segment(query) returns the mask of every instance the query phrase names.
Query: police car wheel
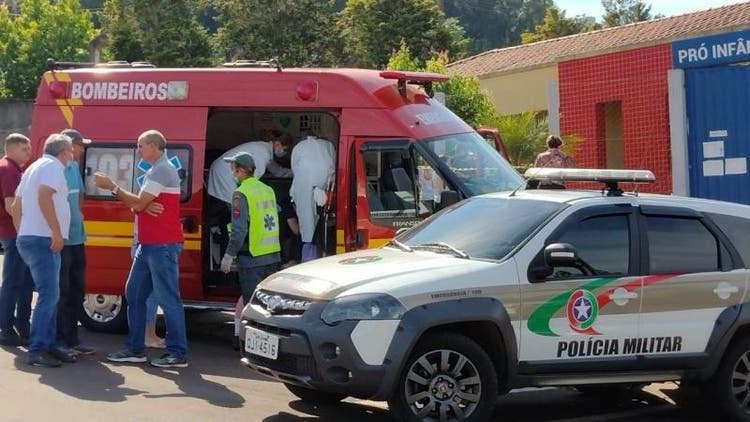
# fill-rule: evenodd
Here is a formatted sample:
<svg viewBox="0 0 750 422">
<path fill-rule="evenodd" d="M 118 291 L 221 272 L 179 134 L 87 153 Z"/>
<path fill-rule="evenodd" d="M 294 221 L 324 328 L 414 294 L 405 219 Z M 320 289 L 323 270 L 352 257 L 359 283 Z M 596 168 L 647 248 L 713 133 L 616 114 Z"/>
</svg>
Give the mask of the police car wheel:
<svg viewBox="0 0 750 422">
<path fill-rule="evenodd" d="M 127 331 L 127 303 L 124 297 L 119 295 L 89 294 L 85 294 L 82 309 L 79 319 L 84 327 L 92 331 L 110 333 L 121 333 Z"/>
<path fill-rule="evenodd" d="M 326 392 L 311 389 L 291 384 L 284 383 L 285 387 L 293 394 L 300 399 L 306 402 L 318 404 L 335 404 L 347 397 L 346 395 Z"/>
<path fill-rule="evenodd" d="M 706 391 L 713 391 L 716 396 L 716 400 L 721 409 L 734 421 L 750 421 L 750 338 L 742 338 L 733 343 L 727 350 L 717 371 L 711 381 Z"/>
<path fill-rule="evenodd" d="M 397 382 L 397 387 L 388 403 L 393 417 L 400 421 L 418 421 L 429 420 L 450 421 L 485 421 L 491 419 L 498 392 L 498 381 L 494 365 L 487 353 L 475 342 L 469 338 L 458 334 L 444 333 L 430 336 L 420 341 L 408 359 Z"/>
</svg>

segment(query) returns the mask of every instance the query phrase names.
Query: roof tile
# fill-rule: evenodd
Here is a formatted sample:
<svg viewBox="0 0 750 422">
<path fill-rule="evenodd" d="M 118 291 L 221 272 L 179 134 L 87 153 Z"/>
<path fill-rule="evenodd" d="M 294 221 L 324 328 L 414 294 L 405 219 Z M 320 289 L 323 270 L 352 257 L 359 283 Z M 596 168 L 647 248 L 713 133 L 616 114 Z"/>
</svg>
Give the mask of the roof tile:
<svg viewBox="0 0 750 422">
<path fill-rule="evenodd" d="M 680 15 L 631 24 L 522 45 L 499 49 L 494 49 L 451 63 L 448 67 L 450 72 L 473 76 L 516 71 L 523 69 L 553 64 L 563 60 L 616 51 L 622 51 L 646 45 L 664 43 L 709 33 L 726 32 L 750 28 L 750 1 L 741 3 Z"/>
</svg>

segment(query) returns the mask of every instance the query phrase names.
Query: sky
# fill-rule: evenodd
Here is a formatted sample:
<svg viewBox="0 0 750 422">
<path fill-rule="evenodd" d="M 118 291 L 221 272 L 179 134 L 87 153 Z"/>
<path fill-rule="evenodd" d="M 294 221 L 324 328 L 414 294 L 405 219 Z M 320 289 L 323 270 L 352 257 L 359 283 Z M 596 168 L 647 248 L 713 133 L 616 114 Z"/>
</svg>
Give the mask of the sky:
<svg viewBox="0 0 750 422">
<path fill-rule="evenodd" d="M 652 14 L 661 14 L 667 16 L 682 14 L 732 4 L 745 2 L 741 0 L 645 0 L 646 3 L 651 5 Z M 554 0 L 558 7 L 566 11 L 566 16 L 570 17 L 581 14 L 592 16 L 600 20 L 604 10 L 601 6 L 601 0 Z"/>
</svg>

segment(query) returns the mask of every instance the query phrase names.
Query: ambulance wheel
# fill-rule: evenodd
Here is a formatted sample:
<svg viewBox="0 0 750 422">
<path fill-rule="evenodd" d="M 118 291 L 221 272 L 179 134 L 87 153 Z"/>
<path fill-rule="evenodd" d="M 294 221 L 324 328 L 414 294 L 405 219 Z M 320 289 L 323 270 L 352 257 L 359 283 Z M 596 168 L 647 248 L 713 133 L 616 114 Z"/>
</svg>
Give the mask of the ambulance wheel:
<svg viewBox="0 0 750 422">
<path fill-rule="evenodd" d="M 92 331 L 110 333 L 121 333 L 127 331 L 127 304 L 123 296 L 117 295 L 91 294 L 86 294 L 84 298 L 80 320 L 83 326 Z"/>
<path fill-rule="evenodd" d="M 429 420 L 452 421 L 487 421 L 491 419 L 498 392 L 498 382 L 496 370 L 490 357 L 476 342 L 462 335 L 443 333 L 429 336 L 419 342 L 409 357 L 397 382 L 396 388 L 388 402 L 393 417 L 398 421 L 407 422 Z"/>
<path fill-rule="evenodd" d="M 723 412 L 733 421 L 750 421 L 750 338 L 744 337 L 734 342 L 727 350 L 717 371 L 709 382 L 704 391 L 712 392 L 715 396 L 715 401 Z"/>
<path fill-rule="evenodd" d="M 326 392 L 311 389 L 291 384 L 284 383 L 285 387 L 294 395 L 303 401 L 316 404 L 335 404 L 347 397 L 346 395 Z"/>
</svg>

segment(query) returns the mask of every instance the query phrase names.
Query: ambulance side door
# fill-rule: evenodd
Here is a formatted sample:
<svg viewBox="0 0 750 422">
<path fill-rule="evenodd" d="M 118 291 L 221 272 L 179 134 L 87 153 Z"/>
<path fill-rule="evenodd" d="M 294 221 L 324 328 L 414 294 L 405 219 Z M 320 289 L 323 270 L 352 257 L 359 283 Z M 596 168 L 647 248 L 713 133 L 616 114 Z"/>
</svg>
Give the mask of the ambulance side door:
<svg viewBox="0 0 750 422">
<path fill-rule="evenodd" d="M 439 206 L 440 194 L 446 187 L 446 183 L 440 175 L 413 146 L 411 141 L 406 139 L 356 139 L 354 153 L 354 169 L 353 173 L 356 177 L 356 234 L 354 242 L 356 249 L 379 247 L 391 239 L 398 229 L 412 227 L 420 221 L 436 212 Z"/>
</svg>

